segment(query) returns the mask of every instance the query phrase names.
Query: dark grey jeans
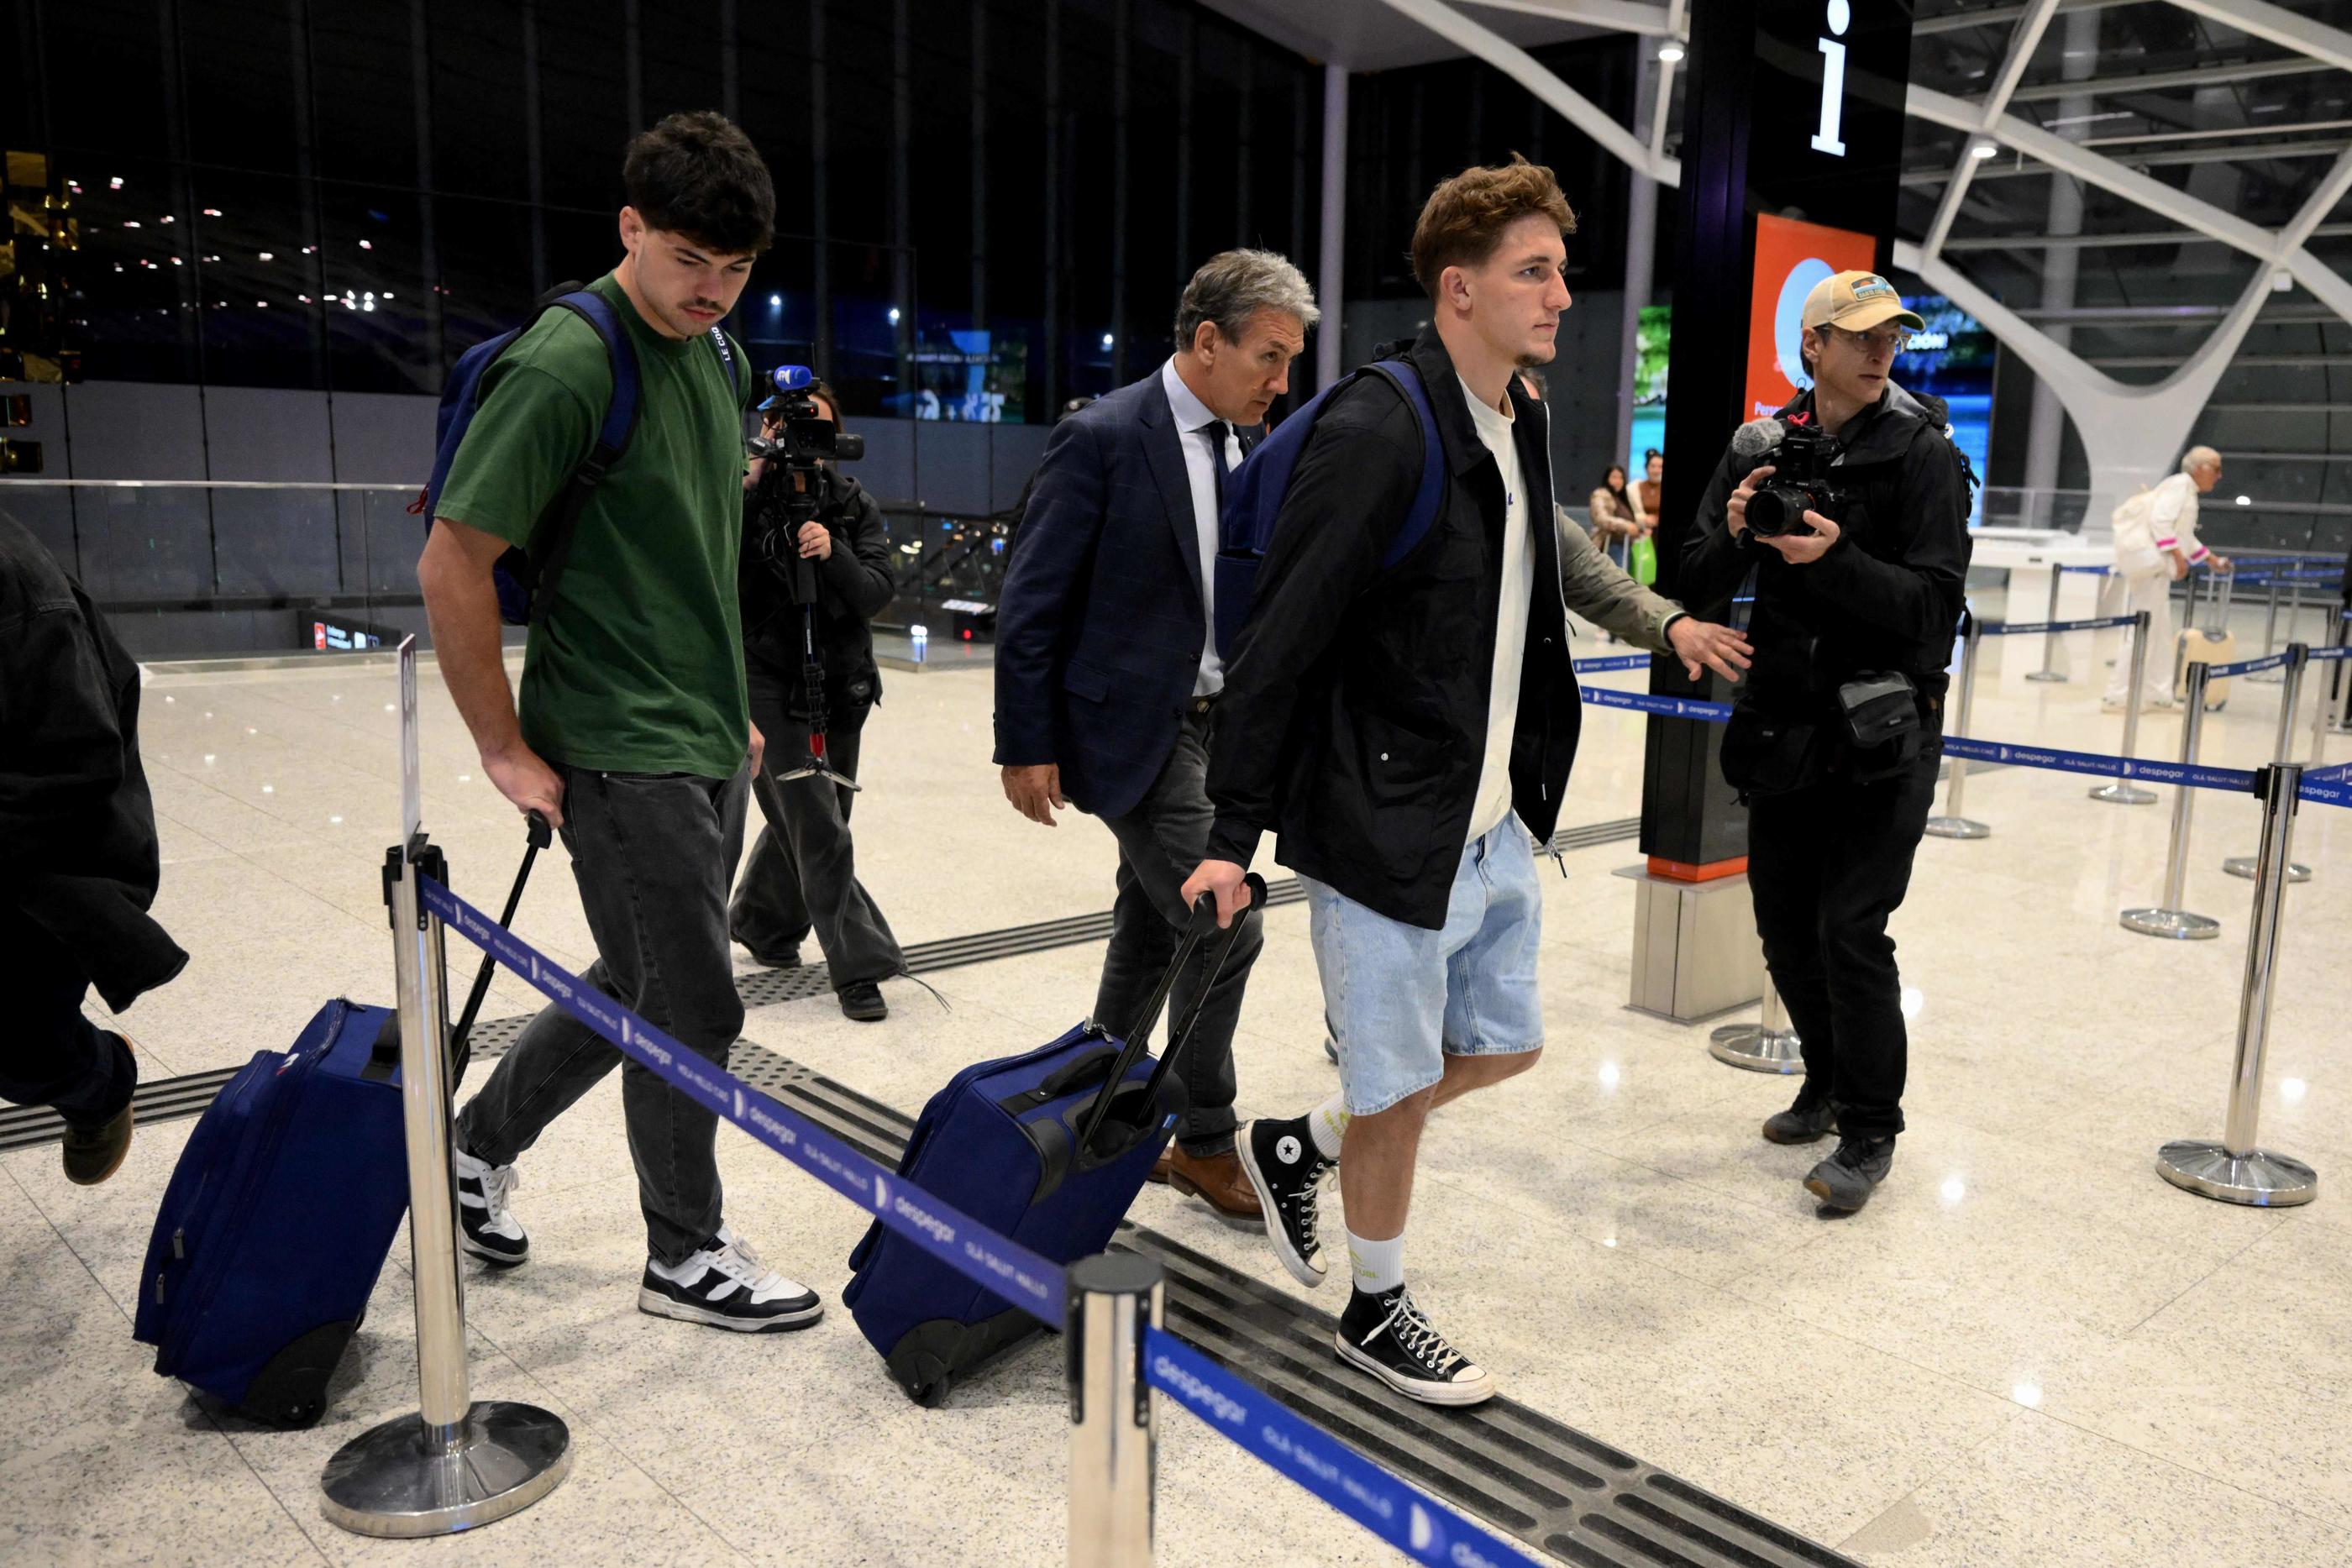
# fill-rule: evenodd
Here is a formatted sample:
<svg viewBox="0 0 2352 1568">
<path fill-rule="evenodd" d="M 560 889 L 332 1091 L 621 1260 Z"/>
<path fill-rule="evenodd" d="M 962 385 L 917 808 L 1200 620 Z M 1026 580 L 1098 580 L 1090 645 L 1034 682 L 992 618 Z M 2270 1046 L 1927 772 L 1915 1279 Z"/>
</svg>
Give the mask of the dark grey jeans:
<svg viewBox="0 0 2352 1568">
<path fill-rule="evenodd" d="M 744 1020 L 735 987 L 727 926 L 727 886 L 741 849 L 749 768 L 728 781 L 687 775 L 607 774 L 564 768 L 564 841 L 599 957 L 584 978 L 722 1068 Z M 512 1164 L 560 1114 L 620 1064 L 625 1118 L 652 1257 L 667 1265 L 681 1262 L 714 1235 L 722 1220 L 722 1194 L 715 1160 L 716 1115 L 684 1097 L 591 1029 L 551 1004 L 534 1018 L 457 1120 L 457 1141 L 469 1154 L 494 1165 Z"/>
<path fill-rule="evenodd" d="M 1096 1021 L 1124 1039 L 1150 993 L 1173 959 L 1179 937 L 1191 918 L 1181 887 L 1204 857 L 1213 811 L 1204 789 L 1211 716 L 1187 714 L 1170 758 L 1137 808 L 1124 816 L 1103 819 L 1120 846 L 1112 930 L 1093 1016 Z M 1234 1145 L 1236 1082 L 1233 1042 L 1248 975 L 1263 944 L 1260 916 L 1253 910 L 1222 974 L 1209 988 L 1199 1027 L 1177 1069 L 1191 1102 L 1177 1139 L 1187 1154 L 1203 1157 L 1229 1152 Z M 1167 1012 L 1172 1019 L 1183 1018 L 1206 984 L 1221 939 L 1205 943 L 1173 990 Z"/>
<path fill-rule="evenodd" d="M 776 775 L 806 764 L 809 749 L 809 725 L 788 712 L 780 678 L 754 660 L 748 663 L 751 718 L 768 739 L 765 765 L 752 789 L 766 822 L 739 882 L 730 911 L 730 933 L 758 954 L 780 954 L 795 948 L 814 931 L 836 992 L 854 983 L 877 981 L 905 973 L 905 958 L 889 925 L 856 876 L 849 819 L 856 792 L 815 776 L 784 781 Z M 856 775 L 865 716 L 860 712 L 853 724 L 837 722 L 827 737 L 827 762 L 834 770 L 853 780 Z"/>
</svg>

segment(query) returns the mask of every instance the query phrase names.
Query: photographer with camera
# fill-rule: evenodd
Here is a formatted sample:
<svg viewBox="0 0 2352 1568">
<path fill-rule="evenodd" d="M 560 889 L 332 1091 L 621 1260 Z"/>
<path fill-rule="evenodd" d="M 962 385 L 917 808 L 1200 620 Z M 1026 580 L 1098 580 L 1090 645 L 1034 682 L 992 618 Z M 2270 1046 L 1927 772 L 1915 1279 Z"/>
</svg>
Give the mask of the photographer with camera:
<svg viewBox="0 0 2352 1568">
<path fill-rule="evenodd" d="M 762 428 L 745 482 L 743 541 L 739 577 L 750 712 L 768 744 L 752 791 L 766 821 L 729 909 L 730 935 L 767 967 L 797 967 L 800 944 L 814 929 L 845 1017 L 877 1022 L 888 1015 L 879 982 L 905 972 L 904 956 L 885 917 L 856 877 L 849 823 L 863 725 L 882 692 L 869 622 L 892 597 L 887 534 L 878 502 L 835 465 L 862 455 L 862 438 L 843 434 L 837 397 L 814 379 L 761 402 Z"/>
<path fill-rule="evenodd" d="M 1679 593 L 1696 614 L 1726 608 L 1752 572 L 1754 664 L 1723 740 L 1722 771 L 1750 809 L 1748 879 L 1767 964 L 1801 1040 L 1807 1075 L 1792 1106 L 1764 1123 L 1764 1137 L 1778 1144 L 1814 1143 L 1835 1127 L 1841 1142 L 1804 1181 L 1830 1210 L 1859 1210 L 1891 1167 L 1906 1075 L 1906 1037 L 1888 918 L 1903 900 L 1936 784 L 1948 660 L 1970 556 L 1964 460 L 1948 437 L 1945 405 L 1892 383 L 1892 360 L 1921 320 L 1882 277 L 1846 271 L 1819 283 L 1804 302 L 1802 354 L 1815 383 L 1771 418 L 1741 426 L 1717 469 L 1684 547 Z"/>
</svg>

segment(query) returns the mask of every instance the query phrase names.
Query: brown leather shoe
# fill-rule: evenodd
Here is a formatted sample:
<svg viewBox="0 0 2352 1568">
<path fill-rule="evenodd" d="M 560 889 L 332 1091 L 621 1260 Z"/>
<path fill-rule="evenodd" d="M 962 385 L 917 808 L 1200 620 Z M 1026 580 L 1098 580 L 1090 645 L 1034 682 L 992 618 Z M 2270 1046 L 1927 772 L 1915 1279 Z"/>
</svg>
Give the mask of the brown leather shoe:
<svg viewBox="0 0 2352 1568">
<path fill-rule="evenodd" d="M 1236 1228 L 1263 1230 L 1265 1218 L 1257 1197 L 1242 1169 L 1237 1154 L 1232 1151 L 1208 1157 L 1192 1156 L 1172 1144 L 1161 1159 L 1166 1167 L 1168 1184 L 1182 1195 L 1200 1197 L 1220 1221 Z"/>
<path fill-rule="evenodd" d="M 1165 1185 L 1169 1183 L 1173 1161 L 1177 1151 L 1177 1145 L 1171 1141 L 1160 1153 L 1147 1177 L 1149 1183 Z"/>
</svg>

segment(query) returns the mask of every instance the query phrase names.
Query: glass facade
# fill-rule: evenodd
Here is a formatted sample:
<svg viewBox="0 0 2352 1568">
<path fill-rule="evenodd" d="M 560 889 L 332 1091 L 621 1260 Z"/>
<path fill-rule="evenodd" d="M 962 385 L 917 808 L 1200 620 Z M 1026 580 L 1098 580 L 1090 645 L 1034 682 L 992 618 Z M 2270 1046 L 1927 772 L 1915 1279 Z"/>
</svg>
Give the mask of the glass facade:
<svg viewBox="0 0 2352 1568">
<path fill-rule="evenodd" d="M 1177 289 L 1214 249 L 1253 242 L 1308 259 L 1317 212 L 1321 76 L 1316 66 L 1185 0 L 887 0 L 749 6 L 733 0 L 620 0 L 559 6 L 520 0 L 397 0 L 364 6 L 276 0 L 16 0 L 0 82 L 0 145 L 42 156 L 79 231 L 65 273 L 68 338 L 86 380 L 429 394 L 464 349 L 519 316 L 551 283 L 597 274 L 615 259 L 620 153 L 630 133 L 676 109 L 719 107 L 745 126 L 777 176 L 780 233 L 730 324 L 761 364 L 810 358 L 824 368 L 857 414 L 1044 423 L 1068 396 L 1108 391 L 1164 354 Z"/>
</svg>

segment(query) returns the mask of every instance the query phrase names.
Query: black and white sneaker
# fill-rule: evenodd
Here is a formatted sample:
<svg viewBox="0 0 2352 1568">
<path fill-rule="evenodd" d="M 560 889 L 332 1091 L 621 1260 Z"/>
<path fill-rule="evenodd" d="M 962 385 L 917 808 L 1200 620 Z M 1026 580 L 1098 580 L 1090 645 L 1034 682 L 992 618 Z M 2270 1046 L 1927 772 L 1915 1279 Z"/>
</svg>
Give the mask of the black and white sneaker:
<svg viewBox="0 0 2352 1568">
<path fill-rule="evenodd" d="M 492 1166 L 453 1145 L 452 1156 L 457 1194 L 462 1248 L 466 1252 L 496 1267 L 511 1267 L 528 1260 L 529 1236 L 508 1208 L 508 1198 L 520 1184 L 515 1166 Z"/>
<path fill-rule="evenodd" d="M 649 1260 L 641 1282 L 639 1307 L 646 1313 L 740 1332 L 790 1331 L 808 1327 L 823 1317 L 823 1308 L 816 1293 L 770 1269 L 724 1225 L 701 1249 L 673 1268 Z"/>
<path fill-rule="evenodd" d="M 1255 1120 L 1242 1127 L 1235 1145 L 1243 1169 L 1268 1221 L 1265 1231 L 1279 1260 L 1293 1277 L 1310 1289 L 1321 1284 L 1328 1272 L 1318 1239 L 1320 1197 L 1325 1178 L 1338 1165 L 1321 1155 L 1312 1139 L 1307 1117 L 1284 1120 Z"/>
<path fill-rule="evenodd" d="M 1423 1403 L 1453 1406 L 1475 1405 L 1495 1396 L 1495 1379 L 1452 1347 L 1422 1313 L 1406 1287 L 1375 1294 L 1355 1291 L 1334 1339 L 1340 1360 L 1373 1375 L 1400 1394 Z"/>
</svg>

